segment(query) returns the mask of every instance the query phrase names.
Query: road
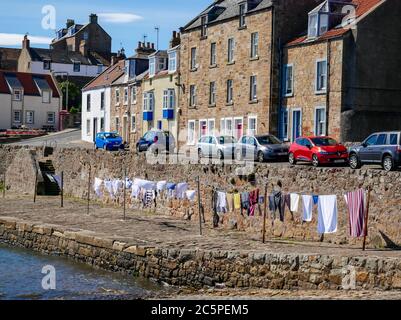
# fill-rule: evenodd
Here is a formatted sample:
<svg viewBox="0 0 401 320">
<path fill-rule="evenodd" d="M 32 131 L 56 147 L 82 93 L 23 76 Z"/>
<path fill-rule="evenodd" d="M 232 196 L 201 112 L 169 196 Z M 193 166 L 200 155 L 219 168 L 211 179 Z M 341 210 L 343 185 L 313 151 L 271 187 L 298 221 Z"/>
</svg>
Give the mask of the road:
<svg viewBox="0 0 401 320">
<path fill-rule="evenodd" d="M 93 144 L 81 141 L 81 129 L 68 129 L 63 131 L 49 134 L 45 136 L 34 138 L 29 139 L 10 144 L 10 145 L 31 146 L 43 146 L 60 147 L 89 148 L 93 148 Z"/>
</svg>

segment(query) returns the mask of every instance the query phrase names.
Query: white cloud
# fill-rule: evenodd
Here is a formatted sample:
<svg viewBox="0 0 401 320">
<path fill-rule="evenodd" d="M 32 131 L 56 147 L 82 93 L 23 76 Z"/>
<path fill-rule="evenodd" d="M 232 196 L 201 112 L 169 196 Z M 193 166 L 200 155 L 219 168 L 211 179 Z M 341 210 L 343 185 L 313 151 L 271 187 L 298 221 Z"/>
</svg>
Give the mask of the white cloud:
<svg viewBox="0 0 401 320">
<path fill-rule="evenodd" d="M 24 35 L 22 34 L 1 33 L 0 33 L 0 45 L 7 46 L 21 46 Z M 32 36 L 28 35 L 31 44 L 38 44 L 42 45 L 45 44 L 50 44 L 52 40 L 51 38 L 38 36 Z"/>
<path fill-rule="evenodd" d="M 113 23 L 129 23 L 139 21 L 144 19 L 140 16 L 135 14 L 125 13 L 99 13 L 98 16 L 106 22 Z"/>
</svg>

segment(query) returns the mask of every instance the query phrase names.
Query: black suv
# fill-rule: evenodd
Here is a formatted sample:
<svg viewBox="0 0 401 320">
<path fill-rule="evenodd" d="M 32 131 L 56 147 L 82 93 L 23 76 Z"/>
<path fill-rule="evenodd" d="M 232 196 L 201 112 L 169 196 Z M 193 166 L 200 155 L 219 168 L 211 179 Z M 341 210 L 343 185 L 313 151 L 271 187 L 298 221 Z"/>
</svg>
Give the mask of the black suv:
<svg viewBox="0 0 401 320">
<path fill-rule="evenodd" d="M 390 171 L 394 170 L 401 165 L 401 132 L 381 132 L 379 133 L 375 133 L 371 135 L 361 144 L 350 148 L 349 153 L 349 159 L 350 167 L 354 169 L 360 168 L 364 164 L 373 163 L 380 163 L 385 171 Z"/>
</svg>

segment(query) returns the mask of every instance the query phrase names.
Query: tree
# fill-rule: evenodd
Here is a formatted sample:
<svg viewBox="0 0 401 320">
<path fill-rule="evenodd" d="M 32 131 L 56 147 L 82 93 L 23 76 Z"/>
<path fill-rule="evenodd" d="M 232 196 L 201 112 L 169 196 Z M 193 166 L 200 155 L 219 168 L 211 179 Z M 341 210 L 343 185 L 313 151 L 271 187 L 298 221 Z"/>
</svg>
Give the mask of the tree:
<svg viewBox="0 0 401 320">
<path fill-rule="evenodd" d="M 79 87 L 74 83 L 66 80 L 66 81 L 61 82 L 59 83 L 61 90 L 63 94 L 63 106 L 67 105 L 66 104 L 67 94 L 67 85 L 68 87 L 68 104 L 67 109 L 70 110 L 72 106 L 73 107 L 79 107 L 81 95 L 81 91 Z"/>
</svg>

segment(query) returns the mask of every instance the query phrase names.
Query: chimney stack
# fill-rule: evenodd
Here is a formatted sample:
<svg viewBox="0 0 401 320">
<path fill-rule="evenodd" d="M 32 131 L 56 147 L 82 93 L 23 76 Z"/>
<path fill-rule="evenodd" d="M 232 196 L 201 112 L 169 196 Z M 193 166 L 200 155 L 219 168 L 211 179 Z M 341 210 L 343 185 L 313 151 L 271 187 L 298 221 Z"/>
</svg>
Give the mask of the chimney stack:
<svg viewBox="0 0 401 320">
<path fill-rule="evenodd" d="M 29 40 L 27 35 L 25 35 L 22 43 L 22 48 L 25 49 L 29 49 L 30 47 L 30 40 Z"/>
<path fill-rule="evenodd" d="M 173 48 L 179 45 L 180 45 L 181 41 L 180 37 L 180 33 L 175 31 L 173 31 L 172 38 L 170 41 L 170 48 Z"/>
<path fill-rule="evenodd" d="M 155 47 L 154 43 L 147 42 L 147 43 L 139 41 L 138 43 L 138 47 L 135 50 L 136 54 L 147 55 L 149 55 L 155 52 Z"/>
<path fill-rule="evenodd" d="M 98 17 L 97 15 L 92 13 L 89 17 L 89 22 L 93 24 L 97 24 L 98 22 Z"/>
<path fill-rule="evenodd" d="M 75 25 L 75 21 L 72 19 L 67 19 L 66 26 L 67 29 L 74 25 Z"/>
</svg>

